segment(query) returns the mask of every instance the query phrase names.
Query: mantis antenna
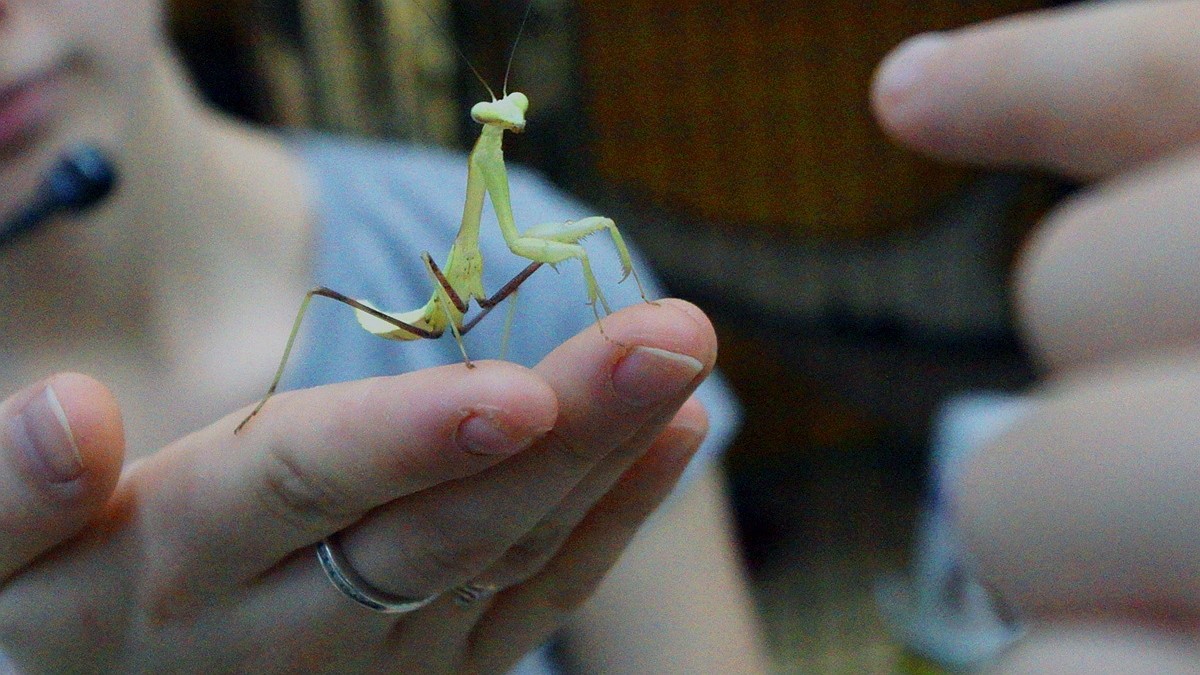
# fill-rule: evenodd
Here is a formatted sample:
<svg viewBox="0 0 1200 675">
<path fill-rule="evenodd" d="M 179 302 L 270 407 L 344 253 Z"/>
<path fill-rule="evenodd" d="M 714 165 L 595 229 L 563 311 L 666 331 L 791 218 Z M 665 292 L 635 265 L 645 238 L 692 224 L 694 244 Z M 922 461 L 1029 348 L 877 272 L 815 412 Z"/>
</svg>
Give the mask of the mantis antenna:
<svg viewBox="0 0 1200 675">
<path fill-rule="evenodd" d="M 509 54 L 505 71 L 502 90 L 505 97 L 508 95 L 507 87 L 512 66 L 517 49 L 533 8 L 534 0 L 529 0 L 526 5 L 526 8 Z"/>
<path fill-rule="evenodd" d="M 508 56 L 503 82 L 502 92 L 504 97 L 508 95 L 507 87 L 515 54 L 533 9 L 534 0 L 528 0 L 519 27 Z M 493 101 L 498 100 L 493 90 L 467 56 L 461 49 L 452 35 L 447 34 L 448 42 L 461 60 L 488 92 Z M 412 0 L 422 11 L 434 26 L 441 28 L 441 24 L 437 22 L 426 6 L 417 0 Z"/>
</svg>

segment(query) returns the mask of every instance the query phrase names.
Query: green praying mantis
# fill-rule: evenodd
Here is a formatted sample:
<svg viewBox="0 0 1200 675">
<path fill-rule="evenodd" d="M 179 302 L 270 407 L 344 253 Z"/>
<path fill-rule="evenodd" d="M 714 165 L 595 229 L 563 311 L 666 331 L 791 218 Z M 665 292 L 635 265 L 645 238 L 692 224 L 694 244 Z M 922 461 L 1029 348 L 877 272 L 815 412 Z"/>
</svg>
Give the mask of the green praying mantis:
<svg viewBox="0 0 1200 675">
<path fill-rule="evenodd" d="M 235 430 L 237 434 L 257 415 L 276 391 L 310 303 L 314 296 L 323 296 L 353 307 L 361 328 L 382 338 L 401 341 L 440 338 L 448 328 L 454 336 L 467 367 L 473 367 L 462 338 L 499 303 L 516 294 L 519 286 L 544 264 L 555 265 L 573 259 L 580 261 L 589 303 L 603 331 L 598 303 L 606 315 L 612 311 L 594 275 L 586 249 L 578 242 L 593 234 L 607 230 L 615 244 L 622 270 L 621 282 L 632 275 L 643 299 L 649 301 L 634 269 L 630 253 L 613 219 L 595 216 L 573 221 L 544 223 L 519 232 L 512 211 L 508 179 L 502 148 L 504 132 L 522 133 L 529 99 L 520 92 L 507 93 L 507 73 L 502 97 L 498 99 L 484 80 L 479 78 L 493 99 L 473 105 L 471 116 L 483 129 L 468 158 L 468 177 L 462 221 L 443 267 L 439 267 L 426 251 L 420 258 L 434 286 L 429 301 L 418 309 L 396 313 L 386 312 L 326 287 L 316 287 L 306 293 L 289 334 L 282 358 L 267 392 Z M 479 246 L 480 224 L 486 195 L 491 200 L 504 241 L 513 253 L 532 262 L 489 297 L 482 288 L 483 261 Z M 475 299 L 481 310 L 468 321 L 466 317 L 470 302 Z"/>
</svg>

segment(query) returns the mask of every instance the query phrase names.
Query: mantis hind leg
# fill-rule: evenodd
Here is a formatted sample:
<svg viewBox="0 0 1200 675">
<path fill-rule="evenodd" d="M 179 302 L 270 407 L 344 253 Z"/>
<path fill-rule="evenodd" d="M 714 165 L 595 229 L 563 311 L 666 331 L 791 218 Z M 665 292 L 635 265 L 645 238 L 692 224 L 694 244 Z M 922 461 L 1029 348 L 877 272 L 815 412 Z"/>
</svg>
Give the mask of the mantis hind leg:
<svg viewBox="0 0 1200 675">
<path fill-rule="evenodd" d="M 332 299 L 372 315 L 422 338 L 435 338 L 441 335 L 441 331 L 429 331 L 399 320 L 362 303 L 341 293 L 325 287 L 316 287 L 306 293 L 297 313 L 287 340 L 284 351 L 271 383 L 266 393 L 247 416 L 235 427 L 234 434 L 239 433 L 251 419 L 259 413 L 271 397 L 275 394 L 280 383 L 305 316 L 313 297 L 318 295 Z"/>
<path fill-rule="evenodd" d="M 306 293 L 295 318 L 281 359 L 267 392 L 247 416 L 236 427 L 234 433 L 239 433 L 253 417 L 257 415 L 276 392 L 281 380 L 312 298 L 319 295 L 335 300 L 377 318 L 420 338 L 436 339 L 444 333 L 440 330 L 428 330 L 400 320 L 341 293 L 325 287 L 316 287 Z M 460 328 L 453 322 L 449 323 L 461 343 L 461 336 L 468 332 L 497 305 L 510 295 L 516 293 L 518 287 L 541 266 L 541 262 L 533 262 L 488 299 L 479 301 L 482 311 L 471 320 Z M 467 306 L 454 290 L 438 267 L 428 255 L 423 254 L 428 270 L 435 279 L 438 295 L 443 298 L 444 308 L 452 304 L 465 313 Z"/>
</svg>

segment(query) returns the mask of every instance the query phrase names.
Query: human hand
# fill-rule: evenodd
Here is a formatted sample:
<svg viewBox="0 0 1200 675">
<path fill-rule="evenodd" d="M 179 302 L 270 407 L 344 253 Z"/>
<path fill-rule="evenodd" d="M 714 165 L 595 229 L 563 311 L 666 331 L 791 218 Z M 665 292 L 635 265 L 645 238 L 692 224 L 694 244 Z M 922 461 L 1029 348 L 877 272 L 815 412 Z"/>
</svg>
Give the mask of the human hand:
<svg viewBox="0 0 1200 675">
<path fill-rule="evenodd" d="M 1172 672 L 1196 669 L 1200 652 L 1200 421 L 1200 227 L 1200 1 L 1093 3 L 1013 18 L 914 42 L 891 56 L 880 69 L 872 98 L 883 127 L 903 143 L 941 157 L 987 164 L 1043 167 L 1095 182 L 1093 186 L 1051 214 L 1026 249 L 1016 285 L 1020 319 L 1030 343 L 1052 372 L 1030 415 L 975 459 L 961 488 L 960 521 L 982 576 L 1003 599 L 1039 622 L 1035 637 L 1019 648 L 1006 667 L 1017 672 Z"/>
<path fill-rule="evenodd" d="M 689 394 L 713 366 L 716 347 L 712 328 L 698 309 L 677 300 L 631 307 L 604 319 L 605 338 L 594 326 L 559 347 L 531 371 L 501 362 L 459 365 L 278 395 L 240 435 L 232 432 L 244 409 L 126 468 L 118 480 L 122 436 L 116 404 L 95 381 L 71 374 L 50 378 L 82 458 L 82 475 L 54 487 L 22 457 L 18 434 L 0 435 L 0 518 L 5 545 L 0 555 L 0 639 L 15 661 L 33 671 L 349 672 L 502 672 L 547 637 L 592 590 L 643 520 L 671 488 L 706 432 L 706 416 Z M 333 534 L 351 566 L 373 588 L 413 599 L 445 593 L 429 605 L 407 614 L 383 614 L 361 607 L 331 586 L 314 555 L 314 544 Z M 470 582 L 499 587 L 497 594 L 463 605 L 447 590 Z M 5 416 L 45 390 L 40 385 L 4 404 Z M 62 431 L 46 421 L 46 438 Z"/>
</svg>

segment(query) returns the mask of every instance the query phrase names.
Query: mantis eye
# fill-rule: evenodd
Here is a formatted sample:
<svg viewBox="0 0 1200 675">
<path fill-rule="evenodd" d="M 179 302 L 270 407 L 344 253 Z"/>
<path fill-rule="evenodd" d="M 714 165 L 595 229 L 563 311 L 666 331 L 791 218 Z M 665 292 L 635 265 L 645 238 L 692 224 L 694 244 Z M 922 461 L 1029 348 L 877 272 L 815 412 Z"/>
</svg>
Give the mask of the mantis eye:
<svg viewBox="0 0 1200 675">
<path fill-rule="evenodd" d="M 473 106 L 470 113 L 473 120 L 479 123 L 484 124 L 495 119 L 495 115 L 490 102 L 480 102 Z"/>
<path fill-rule="evenodd" d="M 483 124 L 496 124 L 513 131 L 521 131 L 525 125 L 524 115 L 528 107 L 528 100 L 526 96 L 518 92 L 514 92 L 497 101 L 478 102 L 471 110 L 471 116 L 477 122 Z"/>
</svg>

